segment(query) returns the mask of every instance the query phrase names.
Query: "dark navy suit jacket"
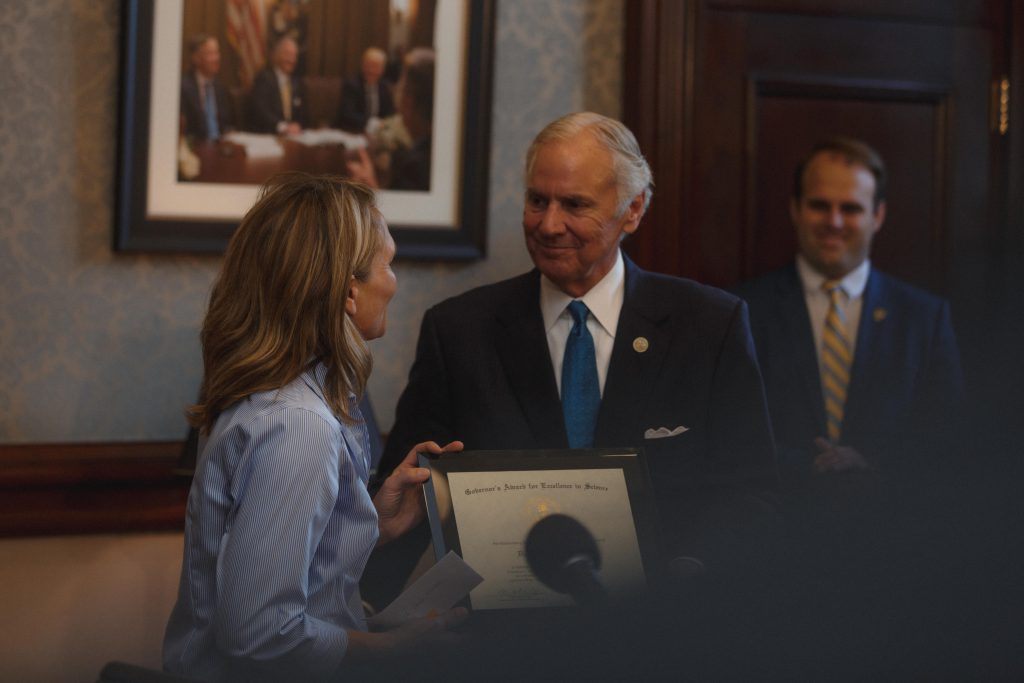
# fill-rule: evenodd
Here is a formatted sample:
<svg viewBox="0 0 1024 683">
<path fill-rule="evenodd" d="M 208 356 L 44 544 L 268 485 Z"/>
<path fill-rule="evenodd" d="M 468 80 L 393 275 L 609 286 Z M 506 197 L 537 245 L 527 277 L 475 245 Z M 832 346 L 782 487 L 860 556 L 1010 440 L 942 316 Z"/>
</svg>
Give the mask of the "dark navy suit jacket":
<svg viewBox="0 0 1024 683">
<path fill-rule="evenodd" d="M 277 133 L 277 123 L 284 121 L 281 93 L 275 72 L 271 67 L 260 71 L 254 79 L 250 95 L 250 124 L 254 132 L 265 133 Z M 304 129 L 307 125 L 304 100 L 304 93 L 301 78 L 291 77 L 292 101 L 292 121 L 299 123 Z"/>
<path fill-rule="evenodd" d="M 708 558 L 716 552 L 715 532 L 730 528 L 730 514 L 743 526 L 750 511 L 764 512 L 763 492 L 775 490 L 777 474 L 765 401 L 744 303 L 732 295 L 691 281 L 642 271 L 626 258 L 624 301 L 614 342 L 594 440 L 595 447 L 640 447 L 646 454 L 663 528 L 670 533 L 666 552 Z M 561 406 L 540 310 L 540 273 L 535 271 L 470 291 L 431 308 L 424 316 L 415 360 L 382 459 L 382 472 L 391 470 L 418 441 L 431 439 L 443 444 L 455 438 L 464 441 L 466 449 L 547 449 L 568 447 Z M 665 439 L 644 438 L 648 429 L 687 427 L 687 431 Z M 645 337 L 649 347 L 641 353 L 633 347 L 635 338 Z"/>
<path fill-rule="evenodd" d="M 180 91 L 180 110 L 185 119 L 185 134 L 199 140 L 209 139 L 205 111 L 202 101 L 203 95 L 199 92 L 197 79 L 193 71 L 182 75 Z M 226 89 L 218 80 L 214 79 L 213 83 L 219 130 L 221 136 L 233 127 L 229 98 Z"/>
<path fill-rule="evenodd" d="M 364 132 L 369 118 L 369 106 L 364 78 L 361 74 L 343 81 L 340 96 L 336 127 L 359 133 Z M 395 107 L 390 84 L 382 78 L 378 83 L 378 118 L 385 118 L 395 114 Z"/>
<path fill-rule="evenodd" d="M 866 285 L 842 429 L 842 443 L 856 448 L 881 475 L 894 475 L 931 467 L 928 461 L 952 450 L 964 382 L 948 302 L 872 268 Z M 824 407 L 814 339 L 802 287 L 794 262 L 786 267 L 746 283 L 736 290 L 749 304 L 752 328 L 766 389 L 783 474 L 796 483 L 811 473 L 815 437 L 826 435 Z"/>
</svg>

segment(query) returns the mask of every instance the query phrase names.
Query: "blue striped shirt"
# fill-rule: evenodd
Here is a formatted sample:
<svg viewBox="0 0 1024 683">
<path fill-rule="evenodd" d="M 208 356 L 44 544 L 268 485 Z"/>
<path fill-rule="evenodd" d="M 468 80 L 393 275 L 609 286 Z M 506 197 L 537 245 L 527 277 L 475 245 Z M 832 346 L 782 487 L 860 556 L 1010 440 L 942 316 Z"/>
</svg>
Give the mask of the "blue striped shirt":
<svg viewBox="0 0 1024 683">
<path fill-rule="evenodd" d="M 336 418 L 325 401 L 321 387 L 326 370 L 320 364 L 282 389 L 254 394 L 220 414 L 202 450 L 188 500 L 183 561 L 178 597 L 164 636 L 164 669 L 207 680 L 221 680 L 248 667 L 299 675 L 322 675 L 337 669 L 348 647 L 347 629 L 366 629 L 357 583 L 379 534 L 376 511 L 366 487 L 371 456 L 365 424 L 346 425 Z M 354 416 L 360 417 L 353 397 Z"/>
</svg>

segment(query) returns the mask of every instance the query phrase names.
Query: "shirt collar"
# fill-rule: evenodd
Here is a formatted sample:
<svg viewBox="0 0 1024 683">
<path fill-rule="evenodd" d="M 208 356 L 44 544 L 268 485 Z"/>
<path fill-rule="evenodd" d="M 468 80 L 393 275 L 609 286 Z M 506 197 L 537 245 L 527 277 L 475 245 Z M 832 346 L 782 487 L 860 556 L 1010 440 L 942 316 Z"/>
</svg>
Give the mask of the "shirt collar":
<svg viewBox="0 0 1024 683">
<path fill-rule="evenodd" d="M 578 299 L 583 301 L 599 324 L 613 337 L 616 329 L 624 297 L 624 263 L 621 251 L 618 251 L 614 265 L 605 276 L 584 295 Z M 550 331 L 573 298 L 562 291 L 542 273 L 540 292 L 540 303 L 545 332 Z"/>
<path fill-rule="evenodd" d="M 302 374 L 302 379 L 313 392 L 322 400 L 327 404 L 324 388 L 328 371 L 327 366 L 321 361 L 316 361 L 311 358 L 310 365 Z M 355 393 L 350 391 L 348 395 L 350 406 L 358 411 L 358 401 Z M 357 411 L 355 415 L 361 415 Z"/>
<path fill-rule="evenodd" d="M 865 259 L 860 265 L 841 279 L 840 284 L 843 291 L 849 299 L 860 297 L 864 291 L 870 271 L 870 259 Z M 805 292 L 809 293 L 822 291 L 822 286 L 828 278 L 816 270 L 803 256 L 798 254 L 796 258 L 796 267 Z"/>
<path fill-rule="evenodd" d="M 314 362 L 311 358 L 311 363 L 302 374 L 303 381 L 310 387 L 319 398 L 326 401 L 323 387 L 325 382 L 327 372 L 327 368 L 321 361 Z"/>
</svg>

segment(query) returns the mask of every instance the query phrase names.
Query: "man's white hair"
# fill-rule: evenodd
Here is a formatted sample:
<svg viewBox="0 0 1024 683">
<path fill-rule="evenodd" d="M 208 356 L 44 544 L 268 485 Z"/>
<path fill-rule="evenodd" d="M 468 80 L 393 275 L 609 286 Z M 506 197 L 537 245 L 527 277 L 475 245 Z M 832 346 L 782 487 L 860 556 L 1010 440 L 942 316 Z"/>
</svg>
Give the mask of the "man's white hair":
<svg viewBox="0 0 1024 683">
<path fill-rule="evenodd" d="M 653 191 L 653 180 L 651 170 L 641 151 L 634 135 L 625 125 L 614 119 L 592 112 L 577 112 L 562 117 L 548 124 L 535 138 L 528 149 L 526 157 L 525 176 L 528 183 L 539 148 L 551 142 L 570 140 L 586 130 L 612 155 L 614 178 L 617 186 L 618 202 L 618 215 L 623 215 L 633 198 L 642 193 L 643 201 L 641 216 L 647 210 Z"/>
</svg>

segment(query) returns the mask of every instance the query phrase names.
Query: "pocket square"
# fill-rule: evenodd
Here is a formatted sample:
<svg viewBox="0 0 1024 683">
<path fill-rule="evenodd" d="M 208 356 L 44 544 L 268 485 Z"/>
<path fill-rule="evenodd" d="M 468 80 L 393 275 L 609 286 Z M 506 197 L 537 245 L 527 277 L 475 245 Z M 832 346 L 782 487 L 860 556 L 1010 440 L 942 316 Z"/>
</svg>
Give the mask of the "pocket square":
<svg viewBox="0 0 1024 683">
<path fill-rule="evenodd" d="M 650 428 L 645 431 L 644 436 L 645 439 L 657 439 L 671 437 L 678 435 L 689 430 L 689 428 L 681 425 L 671 430 L 666 427 L 661 427 L 657 429 Z"/>
</svg>

